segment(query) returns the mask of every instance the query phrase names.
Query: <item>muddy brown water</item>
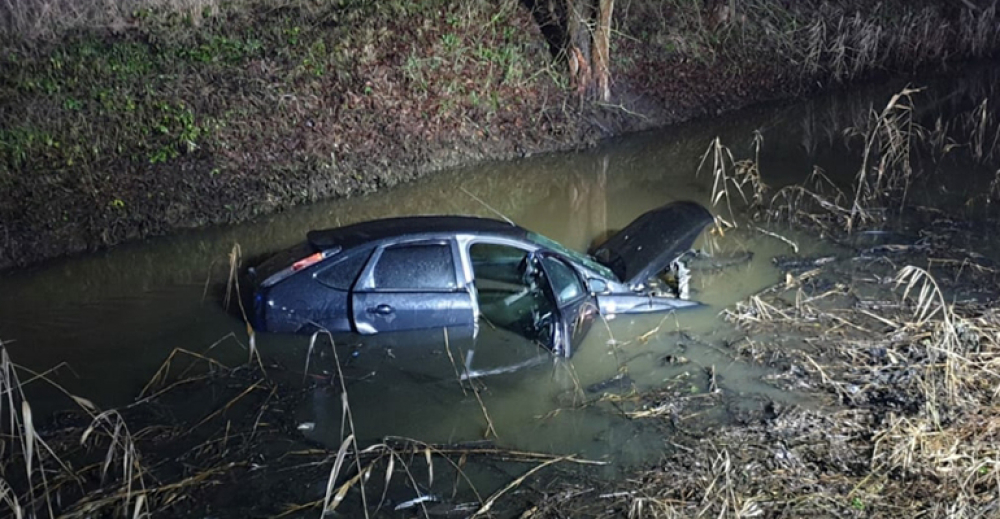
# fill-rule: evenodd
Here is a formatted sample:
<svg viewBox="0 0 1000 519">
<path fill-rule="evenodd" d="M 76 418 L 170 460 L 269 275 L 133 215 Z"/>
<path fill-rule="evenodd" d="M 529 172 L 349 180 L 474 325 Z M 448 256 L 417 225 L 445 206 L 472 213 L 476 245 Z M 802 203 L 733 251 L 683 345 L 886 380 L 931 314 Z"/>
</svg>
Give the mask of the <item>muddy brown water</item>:
<svg viewBox="0 0 1000 519">
<path fill-rule="evenodd" d="M 175 347 L 201 352 L 222 340 L 211 352 L 233 365 L 246 360 L 244 324 L 221 304 L 230 249 L 237 243 L 248 258 L 300 242 L 308 230 L 391 216 L 446 213 L 493 216 L 492 209 L 527 227 L 581 251 L 601 235 L 622 227 L 644 211 L 674 200 L 694 200 L 710 207 L 713 179 L 709 166 L 696 174 L 709 143 L 717 136 L 739 157 L 749 157 L 755 129 L 764 137 L 759 166 L 765 181 L 775 186 L 802 181 L 818 164 L 836 181 L 848 184 L 859 163 L 858 154 L 844 146 L 843 129 L 864 121 L 871 107 L 879 108 L 906 82 L 900 81 L 805 102 L 768 106 L 671 129 L 612 140 L 592 150 L 465 167 L 372 195 L 302 207 L 242 226 L 206 229 L 119 247 L 110 251 L 55 262 L 0 277 L 0 336 L 15 362 L 40 371 L 62 364 L 53 377 L 69 390 L 107 408 L 129 403 Z M 752 251 L 751 262 L 695 273 L 694 296 L 706 307 L 669 316 L 623 317 L 595 325 L 575 357 L 484 379 L 483 401 L 502 446 L 607 459 L 626 465 L 654 460 L 665 442 L 661 432 L 596 406 L 575 408 L 580 390 L 625 371 L 638 389 L 650 389 L 683 375 L 692 393 L 708 391 L 707 369 L 714 370 L 719 388 L 735 401 L 764 398 L 805 404 L 799 396 L 778 391 L 760 379 L 766 370 L 737 360 L 726 344 L 741 335 L 718 316 L 721 310 L 782 279 L 771 258 L 794 253 L 786 242 L 743 227 L 720 235 L 704 235 L 697 247 L 722 252 Z M 453 379 L 422 379 L 389 362 L 375 364 L 372 377 L 354 369 L 348 392 L 359 436 L 368 441 L 391 435 L 431 442 L 456 442 L 483 439 L 487 424 L 480 404 Z M 917 101 L 922 121 L 965 108 L 986 96 L 998 81 L 993 66 L 953 78 L 928 80 Z M 342 434 L 340 397 L 322 383 L 330 361 L 317 354 L 310 383 L 311 395 L 293 418 L 308 438 L 337 448 Z M 958 160 L 940 167 L 953 169 L 935 189 L 914 188 L 914 199 L 959 205 L 987 187 L 991 172 L 970 176 L 975 167 Z M 294 370 L 303 368 L 309 338 L 263 335 L 256 342 L 265 355 Z M 404 349 L 411 338 L 338 336 L 342 357 L 387 355 L 387 348 Z M 784 227 L 779 233 L 798 244 L 800 257 L 850 253 L 846 249 Z M 41 408 L 63 406 L 52 392 L 38 389 Z M 412 343 L 443 340 L 434 330 L 413 338 Z M 682 364 L 663 361 L 667 357 L 687 359 Z M 723 204 L 712 211 L 729 216 Z M 582 392 L 588 399 L 601 394 Z"/>
</svg>

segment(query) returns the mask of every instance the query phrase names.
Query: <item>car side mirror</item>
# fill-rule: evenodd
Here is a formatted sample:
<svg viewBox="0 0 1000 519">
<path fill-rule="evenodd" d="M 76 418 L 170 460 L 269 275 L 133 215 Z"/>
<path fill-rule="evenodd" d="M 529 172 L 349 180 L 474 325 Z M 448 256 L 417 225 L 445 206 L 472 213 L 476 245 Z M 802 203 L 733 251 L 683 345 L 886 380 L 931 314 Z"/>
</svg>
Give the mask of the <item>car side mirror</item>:
<svg viewBox="0 0 1000 519">
<path fill-rule="evenodd" d="M 607 292 L 609 288 L 607 282 L 603 280 L 596 278 L 588 278 L 588 284 L 589 288 L 592 293 L 598 294 Z"/>
</svg>

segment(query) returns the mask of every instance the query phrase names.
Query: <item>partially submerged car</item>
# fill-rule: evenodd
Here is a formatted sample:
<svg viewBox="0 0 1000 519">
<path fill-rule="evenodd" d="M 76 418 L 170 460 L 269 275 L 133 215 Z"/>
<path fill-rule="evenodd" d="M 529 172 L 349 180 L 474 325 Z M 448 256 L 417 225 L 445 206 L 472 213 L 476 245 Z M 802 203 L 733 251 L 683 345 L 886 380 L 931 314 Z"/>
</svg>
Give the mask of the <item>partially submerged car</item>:
<svg viewBox="0 0 1000 519">
<path fill-rule="evenodd" d="M 481 322 L 518 333 L 560 355 L 570 356 L 597 314 L 609 315 L 660 312 L 692 307 L 700 304 L 679 298 L 655 279 L 691 246 L 713 216 L 702 206 L 693 202 L 674 202 L 645 213 L 588 255 L 573 251 L 543 236 L 504 221 L 467 216 L 423 216 L 385 219 L 307 233 L 307 241 L 276 255 L 247 272 L 254 286 L 252 323 L 258 331 L 311 334 L 320 329 L 369 334 L 394 331 L 471 326 L 477 331 Z"/>
</svg>

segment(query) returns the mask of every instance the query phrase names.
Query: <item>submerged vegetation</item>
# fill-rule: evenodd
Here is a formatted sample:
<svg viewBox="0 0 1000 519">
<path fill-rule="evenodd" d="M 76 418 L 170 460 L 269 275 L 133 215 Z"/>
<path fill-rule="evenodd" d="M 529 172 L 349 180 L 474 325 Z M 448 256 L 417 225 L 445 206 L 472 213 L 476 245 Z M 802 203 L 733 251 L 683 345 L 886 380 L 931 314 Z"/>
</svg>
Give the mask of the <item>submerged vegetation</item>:
<svg viewBox="0 0 1000 519">
<path fill-rule="evenodd" d="M 610 58 L 611 95 L 609 102 L 582 102 L 571 85 L 562 55 L 553 57 L 533 14 L 522 2 L 381 2 L 119 0 L 98 4 L 52 0 L 8 0 L 0 3 L 0 207 L 0 267 L 21 264 L 185 227 L 237 221 L 315 200 L 375 189 L 444 167 L 486 158 L 506 158 L 591 144 L 603 137 L 742 107 L 756 101 L 790 96 L 887 72 L 909 72 L 992 55 L 1000 42 L 996 2 L 962 3 L 927 0 L 888 2 L 781 2 L 776 0 L 619 2 L 614 14 Z"/>
<path fill-rule="evenodd" d="M 37 374 L 14 363 L 0 342 L 0 428 L 6 447 L 0 466 L 0 512 L 6 517 L 233 517 L 321 517 L 339 511 L 349 517 L 382 516 L 397 511 L 426 515 L 453 514 L 476 517 L 487 516 L 497 501 L 538 471 L 556 464 L 580 467 L 607 464 L 571 456 L 511 450 L 486 441 L 441 445 L 392 436 L 370 445 L 362 445 L 355 430 L 346 379 L 339 360 L 332 366 L 335 376 L 311 387 L 302 381 L 317 375 L 306 365 L 304 372 L 268 362 L 255 354 L 253 347 L 229 335 L 200 353 L 180 349 L 173 351 L 131 405 L 102 411 L 93 402 L 64 390 L 52 380 L 59 369 Z M 343 442 L 338 450 L 330 450 L 302 437 L 313 423 L 295 423 L 295 410 L 311 391 L 332 391 L 343 403 Z M 43 420 L 34 418 L 26 389 L 35 383 L 56 389 L 72 407 Z M 232 346 L 250 349 L 252 358 L 244 366 L 230 367 L 211 357 L 214 352 Z M 480 493 L 484 472 L 499 470 L 524 474 L 487 494 Z M 314 336 L 310 346 L 338 353 L 326 336 Z M 468 500 L 452 504 L 439 503 L 457 497 Z M 478 388 L 470 384 L 469 392 L 478 396 Z"/>
</svg>

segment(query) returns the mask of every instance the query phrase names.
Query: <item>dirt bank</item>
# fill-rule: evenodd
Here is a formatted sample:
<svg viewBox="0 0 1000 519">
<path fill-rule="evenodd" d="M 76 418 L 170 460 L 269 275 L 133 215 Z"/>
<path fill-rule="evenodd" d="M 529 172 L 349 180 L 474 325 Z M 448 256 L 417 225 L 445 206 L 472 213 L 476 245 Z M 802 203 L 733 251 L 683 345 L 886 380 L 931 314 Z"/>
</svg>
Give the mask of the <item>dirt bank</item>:
<svg viewBox="0 0 1000 519">
<path fill-rule="evenodd" d="M 611 60 L 613 102 L 599 105 L 581 100 L 567 87 L 564 65 L 552 57 L 530 12 L 518 2 L 476 3 L 442 1 L 403 3 L 386 1 L 322 3 L 299 0 L 290 2 L 246 1 L 177 13 L 160 9 L 135 9 L 109 27 L 64 29 L 57 39 L 28 41 L 11 29 L 3 33 L 0 82 L 0 270 L 181 229 L 235 222 L 316 200 L 368 192 L 450 166 L 592 145 L 602 138 L 732 110 L 760 101 L 793 96 L 882 74 L 926 70 L 993 54 L 1000 44 L 996 4 L 897 0 L 876 5 L 846 0 L 831 2 L 737 1 L 711 9 L 681 1 L 618 2 Z"/>
</svg>

